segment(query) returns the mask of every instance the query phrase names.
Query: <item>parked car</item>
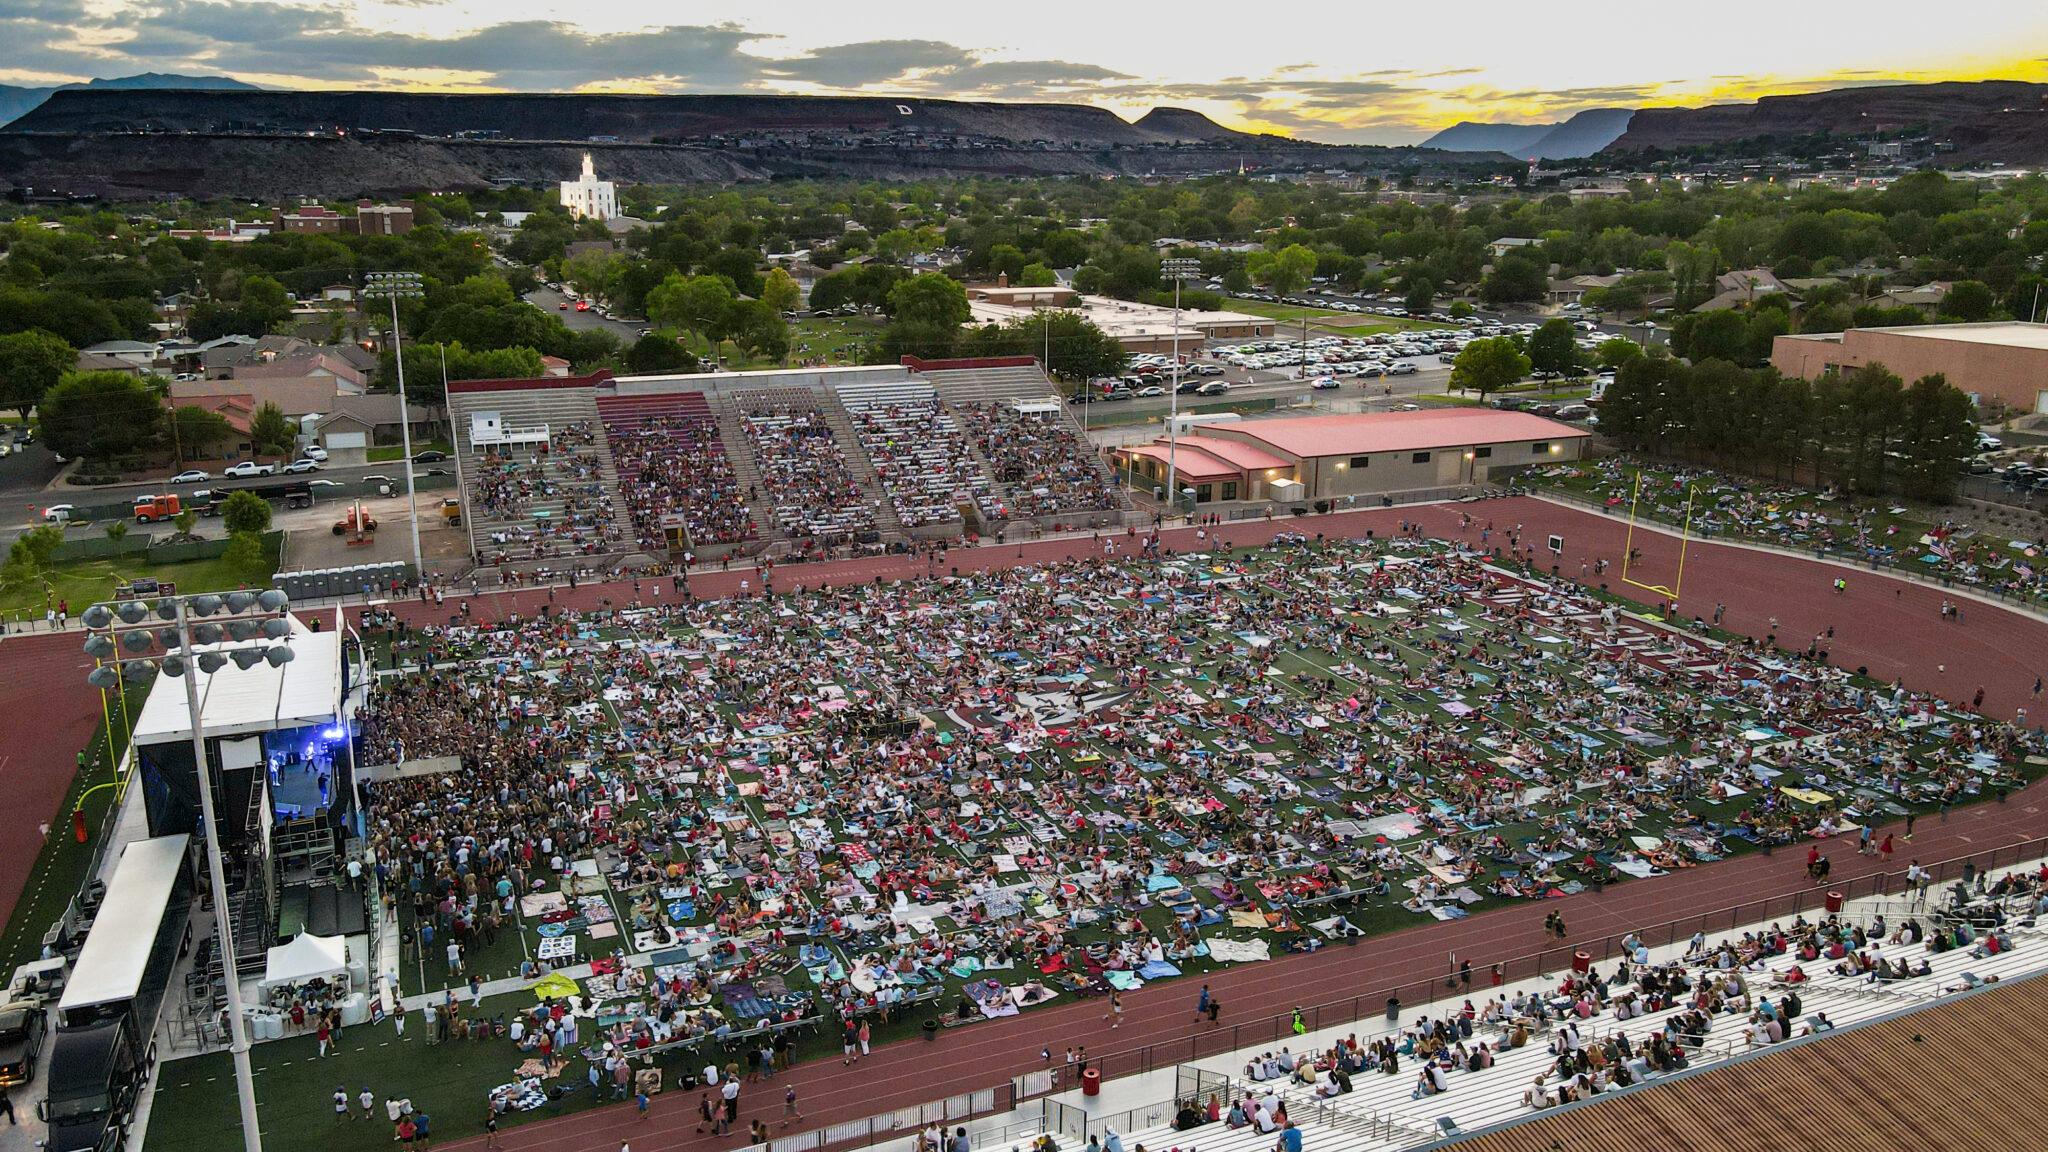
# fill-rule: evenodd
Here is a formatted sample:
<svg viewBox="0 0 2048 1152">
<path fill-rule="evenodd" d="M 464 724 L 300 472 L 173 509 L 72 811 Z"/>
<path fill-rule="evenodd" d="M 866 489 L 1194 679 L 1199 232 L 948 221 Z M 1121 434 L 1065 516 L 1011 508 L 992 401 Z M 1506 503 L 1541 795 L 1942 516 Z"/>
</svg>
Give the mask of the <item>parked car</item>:
<svg viewBox="0 0 2048 1152">
<path fill-rule="evenodd" d="M 1976 442 L 1976 452 L 1983 452 L 1995 451 L 2004 448 L 2004 443 L 2001 438 L 1983 433 L 1979 433 Z"/>
<path fill-rule="evenodd" d="M 415 463 L 437 463 L 450 459 L 447 453 L 431 449 L 416 453 L 411 460 Z"/>
<path fill-rule="evenodd" d="M 11 1087 L 26 1084 L 33 1078 L 37 1059 L 46 1036 L 47 1022 L 44 1009 L 33 1002 L 19 1001 L 0 1008 L 0 1086 Z"/>
<path fill-rule="evenodd" d="M 299 459 L 285 466 L 281 471 L 285 474 L 306 474 L 320 470 L 320 465 L 315 461 L 308 459 Z"/>
<path fill-rule="evenodd" d="M 1159 385 L 1151 385 L 1140 389 L 1134 394 L 1141 398 L 1164 396 L 1168 394 L 1168 390 L 1164 387 Z"/>
<path fill-rule="evenodd" d="M 182 472 L 171 478 L 170 483 L 180 484 L 204 482 L 211 479 L 211 474 L 203 470 L 194 469 Z"/>
<path fill-rule="evenodd" d="M 302 457 L 322 463 L 326 463 L 329 459 L 329 453 L 325 448 L 318 445 L 309 445 L 302 452 Z"/>
<path fill-rule="evenodd" d="M 1217 379 L 1201 385 L 1196 392 L 1201 395 L 1220 395 L 1229 392 L 1230 385 L 1226 382 Z"/>
<path fill-rule="evenodd" d="M 1407 361 L 1398 361 L 1388 366 L 1387 375 L 1405 375 L 1417 373 L 1418 369 L 1416 365 Z"/>
<path fill-rule="evenodd" d="M 1327 390 L 1340 388 L 1340 383 L 1335 376 L 1318 376 L 1312 383 L 1312 388 L 1316 390 Z"/>
<path fill-rule="evenodd" d="M 68 522 L 74 509 L 74 505 L 66 503 L 47 506 L 43 512 L 43 518 L 46 523 L 53 524 L 62 524 Z"/>
<path fill-rule="evenodd" d="M 1223 376 L 1226 370 L 1223 366 L 1215 364 L 1196 364 L 1190 370 L 1193 375 L 1201 377 Z"/>
<path fill-rule="evenodd" d="M 1582 420 L 1592 414 L 1592 408 L 1585 404 L 1567 404 L 1558 409 L 1556 416 L 1560 419 L 1573 421 Z"/>
<path fill-rule="evenodd" d="M 232 478 L 248 478 L 274 475 L 277 471 L 277 466 L 269 464 L 263 464 L 253 461 L 243 461 L 232 465 L 223 470 L 222 476 Z"/>
</svg>

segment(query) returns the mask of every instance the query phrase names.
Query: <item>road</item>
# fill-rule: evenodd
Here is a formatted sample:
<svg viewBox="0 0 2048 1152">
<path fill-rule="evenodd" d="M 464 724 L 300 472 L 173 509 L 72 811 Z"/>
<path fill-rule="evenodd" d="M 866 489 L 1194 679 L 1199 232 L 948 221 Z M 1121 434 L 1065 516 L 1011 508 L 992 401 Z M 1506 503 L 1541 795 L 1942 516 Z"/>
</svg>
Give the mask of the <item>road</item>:
<svg viewBox="0 0 2048 1152">
<path fill-rule="evenodd" d="M 630 322 L 602 317 L 593 312 L 579 312 L 561 293 L 542 287 L 526 294 L 523 298 L 528 303 L 553 314 L 572 330 L 598 330 L 609 331 L 629 344 L 637 340 L 648 324 L 644 321 Z M 565 303 L 570 304 L 566 310 L 559 306 Z"/>
<path fill-rule="evenodd" d="M 173 485 L 162 480 L 98 487 L 45 487 L 59 470 L 52 456 L 36 447 L 43 464 L 35 467 L 33 455 L 21 478 L 10 483 L 17 456 L 0 459 L 0 498 L 6 498 L 5 512 L 0 514 L 0 537 L 9 539 L 20 531 L 43 522 L 42 510 L 56 504 L 95 505 L 126 503 L 142 495 L 175 494 L 188 501 L 195 491 L 244 482 L 219 478 L 218 472 L 208 481 Z M 256 482 L 268 483 L 296 479 L 320 479 L 347 482 L 383 477 L 401 489 L 404 483 L 404 465 L 399 461 L 387 461 L 351 466 L 326 466 L 310 476 L 273 476 L 252 479 Z M 419 475 L 432 468 L 452 468 L 452 463 L 419 464 Z M 79 532 L 96 531 L 89 525 L 80 526 Z"/>
</svg>

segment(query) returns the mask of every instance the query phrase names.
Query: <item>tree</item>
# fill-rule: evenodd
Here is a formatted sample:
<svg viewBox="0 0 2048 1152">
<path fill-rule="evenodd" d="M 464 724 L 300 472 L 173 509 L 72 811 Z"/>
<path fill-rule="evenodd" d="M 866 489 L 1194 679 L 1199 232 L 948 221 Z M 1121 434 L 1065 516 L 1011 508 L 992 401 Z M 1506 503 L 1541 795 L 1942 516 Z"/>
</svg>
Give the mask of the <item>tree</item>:
<svg viewBox="0 0 2048 1152">
<path fill-rule="evenodd" d="M 241 489 L 231 494 L 222 506 L 223 524 L 230 535 L 259 534 L 268 530 L 272 520 L 272 509 L 267 500 L 253 492 Z"/>
<path fill-rule="evenodd" d="M 778 267 L 771 270 L 764 279 L 760 300 L 779 315 L 796 311 L 802 305 L 802 294 L 799 286 L 786 269 Z"/>
<path fill-rule="evenodd" d="M 1983 282 L 1972 280 L 1956 281 L 1939 304 L 1937 311 L 1940 316 L 1973 323 L 1989 320 L 1996 310 L 1997 298 L 1993 290 Z"/>
<path fill-rule="evenodd" d="M 1404 279 L 1404 306 L 1411 315 L 1424 315 L 1430 311 L 1439 289 L 1437 281 L 1426 275 L 1416 275 L 1412 274 Z"/>
<path fill-rule="evenodd" d="M 1527 354 L 1535 372 L 1561 377 L 1575 373 L 1580 366 L 1574 328 L 1570 322 L 1563 319 L 1552 319 L 1541 325 L 1528 341 Z"/>
<path fill-rule="evenodd" d="M 1275 253 L 1260 252 L 1252 254 L 1248 266 L 1251 276 L 1269 287 L 1275 295 L 1284 297 L 1296 293 L 1309 282 L 1316 269 L 1317 259 L 1314 250 L 1300 244 L 1292 244 Z"/>
<path fill-rule="evenodd" d="M 279 406 L 272 402 L 265 402 L 253 414 L 250 421 L 250 434 L 252 450 L 257 456 L 267 453 L 282 455 L 290 451 L 295 434 L 294 428 Z"/>
<path fill-rule="evenodd" d="M 1475 340 L 1459 353 L 1454 362 L 1450 384 L 1461 392 L 1469 390 L 1478 392 L 1482 400 L 1488 395 L 1520 380 L 1532 370 L 1532 362 L 1507 338 L 1495 337 Z"/>
<path fill-rule="evenodd" d="M 219 413 L 194 405 L 176 407 L 171 413 L 169 419 L 173 443 L 177 451 L 178 462 L 182 462 L 198 448 L 227 440 L 235 432 L 229 421 Z"/>
<path fill-rule="evenodd" d="M 891 319 L 899 323 L 932 328 L 956 328 L 968 320 L 970 312 L 965 291 L 959 283 L 939 273 L 925 273 L 913 277 L 895 286 L 890 293 L 886 307 Z"/>
<path fill-rule="evenodd" d="M 1131 356 L 1123 345 L 1076 311 L 1046 310 L 1036 315 L 1019 317 L 999 326 L 992 324 L 966 330 L 961 337 L 956 351 L 963 356 L 1044 356 L 1050 348 L 1049 370 L 1054 376 L 1075 381 L 1114 375 L 1122 371 Z"/>
<path fill-rule="evenodd" d="M 45 444 L 57 455 L 101 459 L 140 451 L 154 444 L 164 427 L 164 412 L 157 393 L 147 384 L 121 372 L 70 373 L 47 393 L 38 411 L 38 430 Z"/>
<path fill-rule="evenodd" d="M 1456 300 L 1449 305 L 1448 313 L 1455 319 L 1465 319 L 1471 317 L 1476 311 L 1469 302 L 1462 300 Z"/>
<path fill-rule="evenodd" d="M 106 538 L 118 546 L 129 533 L 129 525 L 127 521 L 122 519 L 115 519 L 108 523 L 104 531 Z"/>
<path fill-rule="evenodd" d="M 860 304 L 860 288 L 861 274 L 859 270 L 849 268 L 819 277 L 813 284 L 809 299 L 809 306 L 814 311 L 836 310 L 848 304 Z M 654 316 L 650 306 L 649 316 Z"/>
<path fill-rule="evenodd" d="M 0 409 L 13 410 L 26 420 L 31 411 L 77 362 L 77 352 L 61 338 L 45 330 L 33 329 L 0 336 Z"/>
<path fill-rule="evenodd" d="M 1748 360 L 1749 336 L 1747 323 L 1742 315 L 1730 308 L 1702 314 L 1695 313 L 1680 317 L 1673 327 L 1670 343 L 1674 352 L 1697 363 L 1709 359 L 1719 359 L 1742 364 Z"/>
<path fill-rule="evenodd" d="M 1917 380 L 1903 391 L 1904 427 L 1898 442 L 1900 483 L 1906 497 L 1945 504 L 1954 498 L 1960 467 L 1975 447 L 1977 432 L 1969 397 L 1949 384 L 1943 375 L 1935 374 Z"/>
<path fill-rule="evenodd" d="M 686 277 L 673 273 L 647 295 L 648 316 L 659 325 L 683 330 L 695 338 L 701 338 L 711 330 L 733 298 L 732 290 L 726 282 L 713 276 Z"/>
<path fill-rule="evenodd" d="M 198 510 L 186 508 L 172 518 L 172 524 L 177 534 L 183 536 L 191 536 L 199 518 Z"/>
<path fill-rule="evenodd" d="M 1015 283 L 1022 287 L 1044 287 L 1056 285 L 1057 281 L 1054 271 L 1049 267 L 1040 263 L 1030 263 L 1023 268 Z"/>
<path fill-rule="evenodd" d="M 761 299 L 731 301 L 720 318 L 719 329 L 725 339 L 731 339 L 746 357 L 780 361 L 786 358 L 790 345 L 789 328 L 779 312 Z"/>
<path fill-rule="evenodd" d="M 19 591 L 41 587 L 47 579 L 47 572 L 54 550 L 64 542 L 62 529 L 49 525 L 40 525 L 25 532 L 11 545 L 4 564 L 0 564 L 0 584 L 11 590 Z"/>
<path fill-rule="evenodd" d="M 630 372 L 641 374 L 663 374 L 695 371 L 698 365 L 697 358 L 687 350 L 671 335 L 650 333 L 639 338 L 625 353 L 625 363 Z"/>
<path fill-rule="evenodd" d="M 1536 301 L 1544 296 L 1549 286 L 1547 265 L 1537 256 L 1529 254 L 1523 249 L 1514 249 L 1496 261 L 1493 270 L 1481 281 L 1480 292 L 1482 300 L 1490 306 Z"/>
<path fill-rule="evenodd" d="M 1601 342 L 1594 351 L 1601 366 L 1610 370 L 1617 370 L 1623 365 L 1641 358 L 1644 354 L 1642 348 L 1635 342 L 1624 337 L 1616 336 Z"/>
<path fill-rule="evenodd" d="M 222 554 L 222 561 L 239 576 L 245 584 L 257 583 L 267 579 L 270 574 L 261 530 L 255 531 L 231 532 L 228 545 Z M 245 492 L 236 495 L 252 495 Z"/>
</svg>

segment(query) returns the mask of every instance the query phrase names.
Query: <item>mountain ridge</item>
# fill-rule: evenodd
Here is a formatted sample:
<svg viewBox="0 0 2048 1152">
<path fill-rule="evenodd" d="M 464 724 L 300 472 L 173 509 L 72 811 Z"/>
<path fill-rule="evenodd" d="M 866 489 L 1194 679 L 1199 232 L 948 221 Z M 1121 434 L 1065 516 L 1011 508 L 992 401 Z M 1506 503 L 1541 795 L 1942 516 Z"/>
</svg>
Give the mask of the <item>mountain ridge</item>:
<svg viewBox="0 0 2048 1152">
<path fill-rule="evenodd" d="M 0 128 L 38 107 L 56 92 L 68 90 L 119 90 L 152 89 L 197 90 L 219 89 L 256 91 L 258 87 L 229 77 L 215 76 L 191 76 L 150 72 L 126 77 L 96 78 L 86 82 L 38 87 L 0 84 Z"/>
<path fill-rule="evenodd" d="M 1457 152 L 1500 151 L 1525 159 L 1571 159 L 1594 155 L 1623 134 L 1635 111 L 1627 108 L 1597 108 L 1583 110 L 1564 121 L 1545 124 L 1508 124 L 1462 121 L 1424 140 L 1420 146 Z"/>
</svg>

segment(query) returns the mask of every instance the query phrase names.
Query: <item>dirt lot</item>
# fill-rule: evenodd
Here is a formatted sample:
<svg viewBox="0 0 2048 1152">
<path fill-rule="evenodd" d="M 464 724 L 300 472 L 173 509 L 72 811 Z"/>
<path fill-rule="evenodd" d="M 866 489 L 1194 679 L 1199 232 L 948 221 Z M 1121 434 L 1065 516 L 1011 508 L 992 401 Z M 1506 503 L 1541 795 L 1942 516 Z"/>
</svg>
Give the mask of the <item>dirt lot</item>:
<svg viewBox="0 0 2048 1152">
<path fill-rule="evenodd" d="M 332 525 L 346 514 L 349 503 L 325 499 L 311 508 L 278 512 L 274 524 L 288 533 L 285 560 L 287 570 L 319 569 L 411 559 L 411 541 L 406 519 L 407 501 L 402 497 L 362 501 L 362 506 L 379 527 L 364 544 L 349 544 L 350 536 L 333 534 Z M 421 552 L 429 569 L 445 569 L 467 560 L 467 538 L 463 529 L 446 527 L 438 514 L 439 494 L 421 494 L 419 498 Z"/>
</svg>

